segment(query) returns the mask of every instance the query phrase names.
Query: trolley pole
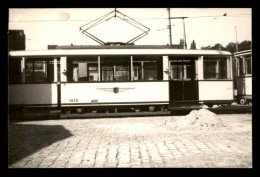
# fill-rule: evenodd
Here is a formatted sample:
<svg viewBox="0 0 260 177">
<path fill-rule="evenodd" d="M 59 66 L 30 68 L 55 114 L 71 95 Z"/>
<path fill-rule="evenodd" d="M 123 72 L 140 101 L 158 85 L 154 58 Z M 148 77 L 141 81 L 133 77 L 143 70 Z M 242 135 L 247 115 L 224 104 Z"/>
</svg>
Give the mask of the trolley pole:
<svg viewBox="0 0 260 177">
<path fill-rule="evenodd" d="M 171 29 L 171 25 L 170 12 L 170 8 L 167 8 L 168 12 L 168 17 L 169 23 L 168 27 L 169 31 L 169 45 L 172 46 L 172 40 Z"/>
<path fill-rule="evenodd" d="M 238 48 L 237 35 L 237 27 L 235 25 L 236 37 L 236 52 L 238 52 Z"/>
</svg>

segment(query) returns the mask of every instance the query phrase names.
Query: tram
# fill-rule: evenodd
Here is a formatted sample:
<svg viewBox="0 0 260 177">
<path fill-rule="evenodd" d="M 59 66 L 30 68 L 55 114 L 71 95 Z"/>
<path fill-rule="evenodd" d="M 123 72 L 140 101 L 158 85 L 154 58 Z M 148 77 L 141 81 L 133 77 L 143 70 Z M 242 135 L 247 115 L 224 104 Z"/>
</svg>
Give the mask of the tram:
<svg viewBox="0 0 260 177">
<path fill-rule="evenodd" d="M 214 104 L 231 104 L 234 100 L 234 94 L 232 70 L 232 56 L 230 52 L 214 50 L 205 50 L 175 49 L 167 45 L 91 45 L 87 46 L 57 46 L 53 49 L 38 51 L 9 51 L 9 106 L 17 108 L 32 107 L 41 107 L 59 109 L 64 109 L 68 108 L 73 109 L 81 108 L 87 110 L 94 110 L 104 108 L 144 109 L 151 107 L 158 109 L 171 105 L 196 103 L 211 106 Z"/>
<path fill-rule="evenodd" d="M 236 98 L 237 102 L 242 105 L 247 103 L 252 102 L 252 50 L 245 50 L 243 51 L 242 51 L 234 53 L 234 57 L 236 65 L 236 83 L 237 87 Z"/>
</svg>

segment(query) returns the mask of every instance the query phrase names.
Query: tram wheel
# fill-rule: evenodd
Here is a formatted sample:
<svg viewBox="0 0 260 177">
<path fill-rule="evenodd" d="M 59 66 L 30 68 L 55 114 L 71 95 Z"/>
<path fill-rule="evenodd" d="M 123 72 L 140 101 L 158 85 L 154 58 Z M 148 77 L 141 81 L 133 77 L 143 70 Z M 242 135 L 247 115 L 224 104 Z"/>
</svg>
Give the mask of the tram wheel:
<svg viewBox="0 0 260 177">
<path fill-rule="evenodd" d="M 245 98 L 241 98 L 239 101 L 240 104 L 243 105 L 247 103 L 247 100 Z"/>
</svg>

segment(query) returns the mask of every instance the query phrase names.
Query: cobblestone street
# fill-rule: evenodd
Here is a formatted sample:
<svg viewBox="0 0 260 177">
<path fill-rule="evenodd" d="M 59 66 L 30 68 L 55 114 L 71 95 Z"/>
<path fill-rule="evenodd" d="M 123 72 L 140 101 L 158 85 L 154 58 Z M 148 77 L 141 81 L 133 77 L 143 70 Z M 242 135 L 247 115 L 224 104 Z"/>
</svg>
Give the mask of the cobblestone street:
<svg viewBox="0 0 260 177">
<path fill-rule="evenodd" d="M 252 168 L 252 114 L 240 114 L 236 115 L 223 115 L 223 120 L 229 125 L 230 129 L 220 129 L 219 131 L 203 132 L 176 132 L 161 128 L 155 128 L 156 125 L 168 118 L 168 116 L 154 117 L 108 118 L 100 119 L 77 119 L 55 120 L 16 122 L 9 122 L 9 163 L 9 168 L 88 168 L 113 167 L 149 168 L 153 167 L 194 168 Z"/>
</svg>

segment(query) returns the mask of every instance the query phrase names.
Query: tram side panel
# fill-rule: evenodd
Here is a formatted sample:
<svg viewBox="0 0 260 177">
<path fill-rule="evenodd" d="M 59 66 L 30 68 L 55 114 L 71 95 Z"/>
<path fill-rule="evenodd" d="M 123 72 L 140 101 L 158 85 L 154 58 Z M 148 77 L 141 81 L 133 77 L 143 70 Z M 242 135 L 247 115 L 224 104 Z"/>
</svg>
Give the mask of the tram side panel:
<svg viewBox="0 0 260 177">
<path fill-rule="evenodd" d="M 51 84 L 51 83 L 47 84 L 26 84 L 26 91 L 25 95 L 26 101 L 25 100 L 26 105 L 45 106 L 57 106 L 57 87 L 56 83 Z"/>
<path fill-rule="evenodd" d="M 8 102 L 10 106 L 57 106 L 57 98 L 58 100 L 57 93 L 57 87 L 56 83 L 52 84 L 9 84 L 8 89 Z"/>
<path fill-rule="evenodd" d="M 235 78 L 237 79 L 237 93 L 240 99 L 241 96 L 246 98 L 247 99 L 252 99 L 252 77 L 239 77 Z"/>
<path fill-rule="evenodd" d="M 18 58 L 10 58 L 9 71 L 9 86 L 8 99 L 10 107 L 16 106 L 20 106 L 24 107 L 29 106 L 44 107 L 57 106 L 58 100 L 57 87 L 57 83 L 53 81 L 55 80 L 53 68 L 55 68 L 53 62 L 53 58 L 43 58 L 45 57 L 37 58 L 23 58 L 22 59 Z"/>
<path fill-rule="evenodd" d="M 129 105 L 140 104 L 168 104 L 169 100 L 169 92 L 168 90 L 169 86 L 168 82 L 124 82 L 120 83 L 61 83 L 61 106 L 76 106 L 78 105 L 85 106 L 93 104 L 94 105 L 100 104 L 107 105 L 119 104 L 126 105 L 131 104 Z"/>
<path fill-rule="evenodd" d="M 25 85 L 23 84 L 9 84 L 8 87 L 8 104 L 14 106 L 20 106 L 25 104 Z"/>
<path fill-rule="evenodd" d="M 245 80 L 245 88 L 246 86 L 245 93 L 247 95 L 252 95 L 252 77 L 246 77 Z"/>
<path fill-rule="evenodd" d="M 220 102 L 227 101 L 231 102 L 234 100 L 233 89 L 233 81 L 199 81 L 199 100 L 204 101 L 211 101 Z"/>
<path fill-rule="evenodd" d="M 232 58 L 230 57 L 208 56 L 205 56 L 200 58 L 199 59 L 199 76 L 198 86 L 199 92 L 199 100 L 205 103 L 218 103 L 222 104 L 227 103 L 232 103 L 234 100 L 234 85 L 232 75 Z"/>
<path fill-rule="evenodd" d="M 240 95 L 245 95 L 245 78 L 238 77 L 236 78 L 237 84 L 237 94 Z"/>
</svg>

